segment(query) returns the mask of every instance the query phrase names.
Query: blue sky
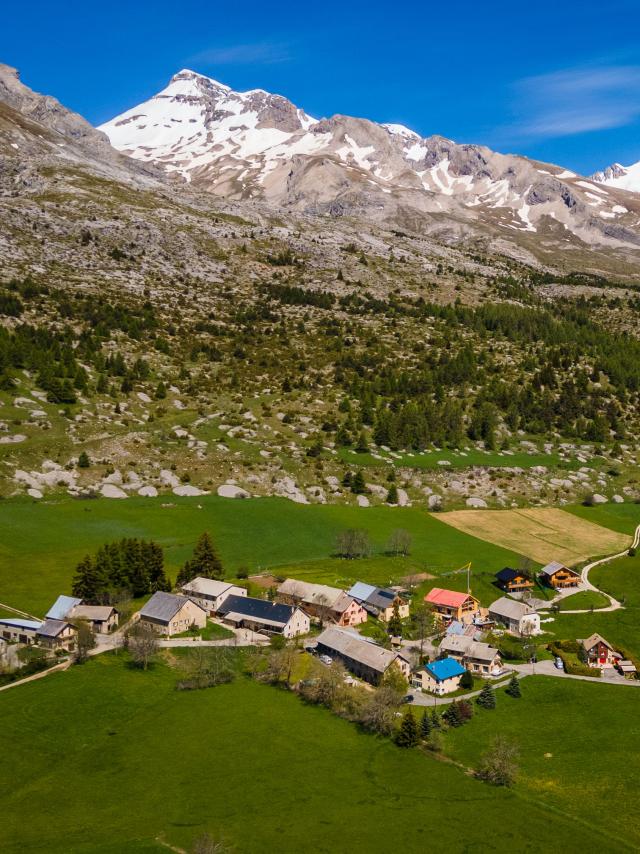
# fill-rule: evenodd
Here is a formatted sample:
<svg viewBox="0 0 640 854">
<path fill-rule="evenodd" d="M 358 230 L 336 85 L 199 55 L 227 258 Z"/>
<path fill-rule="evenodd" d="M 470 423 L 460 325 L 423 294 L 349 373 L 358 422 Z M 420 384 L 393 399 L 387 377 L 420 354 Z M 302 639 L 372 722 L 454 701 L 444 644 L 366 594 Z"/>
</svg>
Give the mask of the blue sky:
<svg viewBox="0 0 640 854">
<path fill-rule="evenodd" d="M 0 60 L 20 68 L 25 84 L 52 95 L 97 124 L 153 95 L 180 68 L 190 67 L 239 89 L 259 87 L 285 95 L 315 117 L 341 113 L 406 124 L 424 135 L 439 133 L 461 142 L 474 142 L 566 165 L 585 173 L 615 161 L 627 164 L 640 160 L 640 0 L 561 0 L 533 2 L 445 3 L 322 2 L 195 2 L 191 0 L 91 3 L 66 0 L 60 3 L 35 1 L 4 5 L 0 30 Z"/>
</svg>

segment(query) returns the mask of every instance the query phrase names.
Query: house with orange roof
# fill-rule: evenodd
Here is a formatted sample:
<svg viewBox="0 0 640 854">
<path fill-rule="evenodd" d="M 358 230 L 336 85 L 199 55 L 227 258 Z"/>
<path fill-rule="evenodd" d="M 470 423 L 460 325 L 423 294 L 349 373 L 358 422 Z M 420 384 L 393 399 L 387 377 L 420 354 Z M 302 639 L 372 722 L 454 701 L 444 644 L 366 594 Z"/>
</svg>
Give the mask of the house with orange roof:
<svg viewBox="0 0 640 854">
<path fill-rule="evenodd" d="M 454 620 L 465 623 L 470 623 L 474 615 L 479 609 L 479 600 L 470 594 L 439 588 L 433 588 L 424 598 L 425 603 L 432 608 L 440 620 L 448 624 Z"/>
</svg>

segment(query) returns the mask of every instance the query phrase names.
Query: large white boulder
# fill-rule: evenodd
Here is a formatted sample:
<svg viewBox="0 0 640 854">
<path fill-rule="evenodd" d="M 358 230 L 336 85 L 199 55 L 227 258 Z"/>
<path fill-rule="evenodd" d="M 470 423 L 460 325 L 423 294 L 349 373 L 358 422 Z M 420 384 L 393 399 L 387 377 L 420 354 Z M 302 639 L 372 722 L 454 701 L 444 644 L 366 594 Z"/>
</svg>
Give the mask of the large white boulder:
<svg viewBox="0 0 640 854">
<path fill-rule="evenodd" d="M 116 499 L 122 499 L 127 498 L 127 493 L 114 484 L 104 483 L 101 488 L 100 491 L 103 497 L 107 498 Z"/>
<path fill-rule="evenodd" d="M 250 497 L 250 495 L 247 491 L 236 485 L 228 483 L 226 483 L 219 486 L 217 490 L 217 496 L 236 499 L 245 499 Z"/>
<path fill-rule="evenodd" d="M 469 497 L 466 501 L 466 506 L 471 508 L 478 509 L 483 509 L 488 507 L 487 503 L 484 499 L 477 497 Z"/>
</svg>

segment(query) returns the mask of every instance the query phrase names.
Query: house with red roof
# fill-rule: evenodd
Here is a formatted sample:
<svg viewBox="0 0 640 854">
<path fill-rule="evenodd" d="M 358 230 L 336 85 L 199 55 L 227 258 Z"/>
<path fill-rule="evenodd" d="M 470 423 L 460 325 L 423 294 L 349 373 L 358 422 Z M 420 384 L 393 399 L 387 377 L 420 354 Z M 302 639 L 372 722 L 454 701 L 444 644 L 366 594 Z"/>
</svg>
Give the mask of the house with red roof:
<svg viewBox="0 0 640 854">
<path fill-rule="evenodd" d="M 433 588 L 424 598 L 425 603 L 432 608 L 440 620 L 447 624 L 454 620 L 465 623 L 470 623 L 474 615 L 479 609 L 479 600 L 470 594 L 439 588 Z"/>
</svg>

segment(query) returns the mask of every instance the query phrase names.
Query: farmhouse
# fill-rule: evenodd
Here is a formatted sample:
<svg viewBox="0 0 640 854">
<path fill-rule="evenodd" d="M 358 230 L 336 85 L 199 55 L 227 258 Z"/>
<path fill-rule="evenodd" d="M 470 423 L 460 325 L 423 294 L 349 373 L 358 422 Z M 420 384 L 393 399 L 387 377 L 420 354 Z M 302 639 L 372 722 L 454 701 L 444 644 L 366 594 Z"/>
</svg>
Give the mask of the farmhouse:
<svg viewBox="0 0 640 854">
<path fill-rule="evenodd" d="M 533 580 L 527 575 L 520 571 L 507 567 L 496 573 L 496 580 L 499 586 L 506 592 L 519 592 L 530 589 L 534 586 Z"/>
<path fill-rule="evenodd" d="M 332 622 L 340 626 L 355 626 L 367 621 L 368 617 L 367 612 L 363 606 L 341 589 L 323 585 L 304 582 L 293 579 L 287 579 L 278 588 L 278 597 L 287 604 L 298 605 L 302 607 L 307 614 L 321 623 Z"/>
<path fill-rule="evenodd" d="M 317 652 L 339 659 L 354 675 L 372 684 L 378 684 L 386 672 L 392 667 L 398 668 L 403 675 L 408 678 L 410 674 L 410 664 L 399 652 L 388 650 L 373 641 L 362 637 L 352 632 L 335 627 L 331 627 L 324 630 L 317 638 Z"/>
<path fill-rule="evenodd" d="M 365 609 L 368 613 L 384 622 L 388 622 L 393 617 L 394 605 L 398 606 L 399 614 L 402 619 L 409 617 L 409 602 L 391 589 L 379 588 L 363 582 L 356 582 L 346 594 L 351 597 Z"/>
<path fill-rule="evenodd" d="M 75 639 L 77 632 L 74 626 L 64 620 L 47 618 L 41 625 L 36 633 L 36 642 L 41 645 L 50 649 L 58 650 L 56 649 L 71 650 L 75 645 Z"/>
<path fill-rule="evenodd" d="M 8 658 L 8 644 L 6 640 L 0 637 L 0 667 L 4 667 L 6 665 Z"/>
<path fill-rule="evenodd" d="M 180 587 L 183 594 L 197 603 L 211 615 L 216 614 L 225 600 L 229 595 L 242 596 L 247 596 L 247 589 L 222 581 L 201 577 L 196 577 Z"/>
<path fill-rule="evenodd" d="M 461 676 L 465 673 L 465 668 L 454 658 L 448 657 L 427 664 L 413 674 L 411 682 L 412 686 L 426 692 L 442 695 L 454 692 L 459 688 Z"/>
<path fill-rule="evenodd" d="M 0 633 L 3 639 L 10 642 L 15 642 L 25 644 L 30 644 L 36 642 L 36 633 L 42 624 L 40 621 L 18 618 L 8 618 L 0 617 Z"/>
<path fill-rule="evenodd" d="M 425 602 L 431 606 L 441 621 L 448 623 L 454 620 L 465 623 L 470 623 L 479 608 L 479 601 L 469 593 L 463 593 L 435 587 L 424 598 Z"/>
<path fill-rule="evenodd" d="M 66 620 L 71 621 L 75 619 L 83 620 L 90 623 L 94 632 L 107 633 L 114 629 L 118 624 L 118 614 L 115 608 L 111 606 L 102 606 L 84 605 L 83 600 L 73 596 L 60 595 L 46 614 L 46 619 L 62 621 Z"/>
<path fill-rule="evenodd" d="M 170 636 L 189 630 L 193 626 L 200 628 L 205 627 L 207 617 L 206 612 L 199 604 L 186 597 L 159 591 L 154 593 L 139 613 L 139 620 L 152 626 L 158 633 Z"/>
<path fill-rule="evenodd" d="M 244 628 L 269 634 L 281 634 L 285 637 L 290 638 L 308 633 L 310 629 L 310 619 L 301 609 L 297 607 L 250 597 L 230 595 L 225 600 L 219 610 L 219 614 L 225 622 L 238 628 Z"/>
<path fill-rule="evenodd" d="M 102 634 L 108 633 L 118 626 L 118 613 L 114 607 L 109 605 L 103 606 L 81 605 L 77 605 L 68 613 L 67 618 L 70 619 L 83 620 L 90 624 L 94 632 Z"/>
<path fill-rule="evenodd" d="M 440 653 L 455 659 L 467 669 L 476 674 L 487 677 L 499 675 L 502 671 L 502 661 L 498 649 L 484 642 L 476 641 L 470 636 L 446 636 L 440 644 Z"/>
<path fill-rule="evenodd" d="M 517 635 L 531 635 L 540 633 L 540 618 L 533 608 L 525 603 L 516 601 L 505 597 L 501 597 L 489 606 L 489 617 L 496 623 L 502 625 L 510 632 Z"/>
<path fill-rule="evenodd" d="M 543 567 L 540 573 L 540 580 L 555 589 L 563 589 L 569 587 L 577 587 L 581 579 L 579 574 L 558 562 L 553 562 Z"/>
<path fill-rule="evenodd" d="M 590 667 L 597 668 L 611 667 L 617 665 L 624 657 L 614 649 L 609 642 L 604 639 L 601 635 L 594 633 L 589 637 L 579 641 L 581 648 L 581 656 Z"/>
</svg>

